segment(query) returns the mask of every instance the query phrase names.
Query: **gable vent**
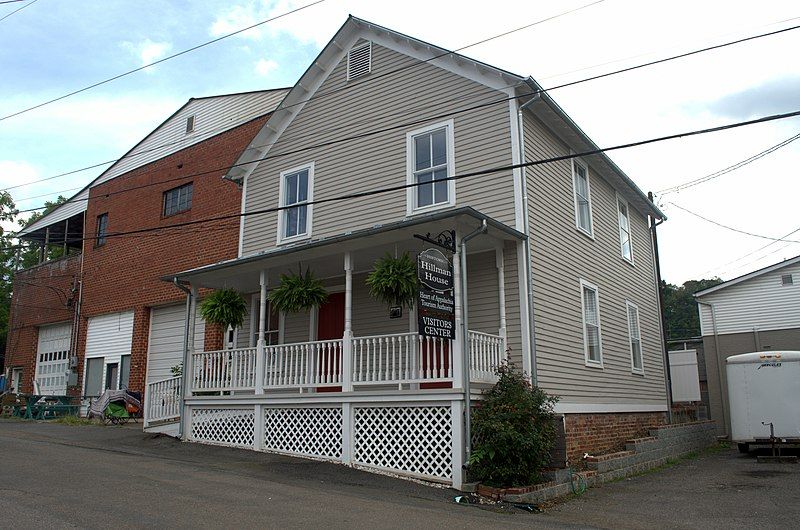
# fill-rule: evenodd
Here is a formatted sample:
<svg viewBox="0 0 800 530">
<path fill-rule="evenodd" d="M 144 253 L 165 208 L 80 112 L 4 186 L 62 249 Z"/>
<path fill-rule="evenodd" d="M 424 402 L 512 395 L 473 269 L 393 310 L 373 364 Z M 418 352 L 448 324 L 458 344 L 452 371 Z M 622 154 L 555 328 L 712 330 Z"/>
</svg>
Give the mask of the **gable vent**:
<svg viewBox="0 0 800 530">
<path fill-rule="evenodd" d="M 194 131 L 195 121 L 195 117 L 196 116 L 192 115 L 187 118 L 186 123 L 186 134 L 190 133 Z"/>
<path fill-rule="evenodd" d="M 367 42 L 354 47 L 347 53 L 347 81 L 366 75 L 371 72 L 371 42 Z"/>
<path fill-rule="evenodd" d="M 787 285 L 793 285 L 793 278 L 792 274 L 786 274 L 782 275 L 782 285 L 786 286 Z"/>
</svg>

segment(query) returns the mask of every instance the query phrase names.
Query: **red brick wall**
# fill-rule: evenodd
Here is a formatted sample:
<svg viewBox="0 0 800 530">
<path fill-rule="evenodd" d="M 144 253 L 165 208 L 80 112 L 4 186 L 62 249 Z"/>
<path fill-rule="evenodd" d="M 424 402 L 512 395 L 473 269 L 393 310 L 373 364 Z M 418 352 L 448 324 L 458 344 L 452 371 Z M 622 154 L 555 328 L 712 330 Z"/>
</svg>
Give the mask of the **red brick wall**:
<svg viewBox="0 0 800 530">
<path fill-rule="evenodd" d="M 9 369 L 15 367 L 23 367 L 23 382 L 21 391 L 28 393 L 33 391 L 32 383 L 34 378 L 39 326 L 73 321 L 74 317 L 73 307 L 77 294 L 71 291 L 80 273 L 80 255 L 75 255 L 19 271 L 14 275 L 12 301 L 9 319 L 9 332 L 7 337 L 5 367 Z M 73 299 L 73 304 L 68 307 L 67 302 Z"/>
<path fill-rule="evenodd" d="M 581 462 L 584 454 L 600 455 L 624 450 L 625 442 L 631 439 L 648 436 L 648 431 L 653 427 L 666 424 L 666 413 L 656 412 L 642 413 L 565 414 L 565 429 L 567 453 L 567 457 L 571 465 L 576 466 Z"/>
<path fill-rule="evenodd" d="M 83 294 L 81 352 L 85 349 L 85 324 L 89 317 L 127 310 L 135 310 L 130 379 L 130 389 L 142 391 L 145 382 L 150 312 L 149 307 L 185 301 L 185 294 L 170 283 L 160 280 L 163 276 L 238 256 L 239 218 L 152 232 L 108 238 L 105 244 L 98 247 L 93 240 L 87 240 L 84 246 L 84 290 Z M 108 213 L 108 234 L 171 225 L 195 220 L 240 213 L 241 193 L 236 184 L 221 178 L 226 171 L 217 169 L 231 166 L 267 119 L 262 117 L 92 188 L 87 208 L 85 232 L 88 238 L 96 236 L 96 220 L 98 215 Z M 191 209 L 169 217 L 163 217 L 163 192 L 190 182 L 194 183 Z M 190 176 L 202 172 L 209 172 L 202 175 Z"/>
</svg>

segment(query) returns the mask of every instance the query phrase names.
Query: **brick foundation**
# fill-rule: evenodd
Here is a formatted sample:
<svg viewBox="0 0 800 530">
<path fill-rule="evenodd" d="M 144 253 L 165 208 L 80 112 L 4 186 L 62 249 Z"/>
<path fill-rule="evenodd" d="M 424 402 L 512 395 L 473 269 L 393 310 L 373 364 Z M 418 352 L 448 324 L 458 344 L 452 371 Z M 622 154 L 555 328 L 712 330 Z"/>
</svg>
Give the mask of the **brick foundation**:
<svg viewBox="0 0 800 530">
<path fill-rule="evenodd" d="M 574 466 L 580 463 L 584 454 L 599 455 L 625 450 L 625 441 L 646 436 L 652 428 L 666 424 L 666 412 L 646 412 L 644 413 L 606 413 L 584 414 L 566 414 L 564 419 L 567 457 L 569 463 Z"/>
</svg>

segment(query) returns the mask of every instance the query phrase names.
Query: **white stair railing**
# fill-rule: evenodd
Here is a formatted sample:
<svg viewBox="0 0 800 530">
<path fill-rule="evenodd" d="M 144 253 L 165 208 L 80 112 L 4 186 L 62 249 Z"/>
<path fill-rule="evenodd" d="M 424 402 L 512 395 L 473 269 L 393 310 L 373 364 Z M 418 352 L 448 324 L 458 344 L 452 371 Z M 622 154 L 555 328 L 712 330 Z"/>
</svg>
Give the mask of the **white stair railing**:
<svg viewBox="0 0 800 530">
<path fill-rule="evenodd" d="M 145 415 L 144 422 L 146 427 L 155 422 L 173 420 L 178 419 L 181 414 L 180 408 L 181 398 L 181 376 L 169 378 L 147 384 L 146 395 L 147 405 L 145 409 Z"/>
<path fill-rule="evenodd" d="M 265 350 L 265 371 L 263 385 L 265 389 L 337 386 L 342 386 L 342 339 L 267 346 Z"/>
<path fill-rule="evenodd" d="M 256 348 L 240 348 L 236 349 L 194 353 L 192 357 L 191 388 L 193 392 L 226 391 L 241 391 L 254 390 L 255 382 Z"/>
<path fill-rule="evenodd" d="M 453 381 L 453 355 L 450 340 L 440 338 L 424 337 L 416 333 L 394 334 L 359 337 L 353 338 L 353 384 L 395 384 L 423 382 Z"/>
<path fill-rule="evenodd" d="M 504 337 L 476 331 L 469 331 L 470 371 L 471 377 L 471 381 L 493 383 L 498 380 L 495 370 L 506 358 L 506 347 Z"/>
</svg>

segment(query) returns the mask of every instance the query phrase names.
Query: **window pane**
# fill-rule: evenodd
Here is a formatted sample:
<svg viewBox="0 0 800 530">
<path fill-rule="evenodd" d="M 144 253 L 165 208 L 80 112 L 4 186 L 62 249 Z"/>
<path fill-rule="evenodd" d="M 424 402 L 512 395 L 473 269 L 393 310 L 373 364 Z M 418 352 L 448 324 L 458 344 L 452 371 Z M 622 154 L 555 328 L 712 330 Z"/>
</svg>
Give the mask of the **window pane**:
<svg viewBox="0 0 800 530">
<path fill-rule="evenodd" d="M 595 325 L 598 323 L 597 314 L 597 303 L 596 292 L 590 288 L 584 287 L 584 295 L 585 317 L 586 322 Z"/>
<path fill-rule="evenodd" d="M 587 324 L 586 328 L 587 334 L 588 356 L 590 360 L 595 361 L 599 361 L 600 357 L 599 353 L 600 349 L 599 336 L 599 330 L 597 326 Z"/>
<path fill-rule="evenodd" d="M 306 201 L 308 196 L 308 171 L 304 170 L 298 174 L 298 194 L 297 194 L 299 202 Z"/>
<path fill-rule="evenodd" d="M 297 235 L 298 209 L 296 208 L 291 208 L 285 211 L 286 218 L 285 227 L 285 237 L 289 237 Z"/>
<path fill-rule="evenodd" d="M 448 189 L 449 181 L 444 180 L 447 176 L 447 169 L 441 169 L 434 172 L 434 203 L 443 203 L 448 201 Z"/>
<path fill-rule="evenodd" d="M 632 256 L 630 241 L 626 234 L 624 234 L 624 238 L 621 244 L 622 256 L 627 259 L 630 260 Z M 621 236 L 622 238 L 622 233 Z"/>
<path fill-rule="evenodd" d="M 633 365 L 635 369 L 642 369 L 642 361 L 641 348 L 641 344 L 639 340 L 636 340 L 632 342 Z"/>
<path fill-rule="evenodd" d="M 579 226 L 585 230 L 589 231 L 590 227 L 590 215 L 589 204 L 584 200 L 579 199 L 578 210 L 579 222 Z"/>
<path fill-rule="evenodd" d="M 445 164 L 447 163 L 446 134 L 445 128 L 440 130 L 436 131 L 432 134 L 432 141 L 433 163 L 434 166 Z"/>
<path fill-rule="evenodd" d="M 295 204 L 297 201 L 298 174 L 291 174 L 286 176 L 285 191 L 286 195 L 286 199 L 285 204 L 288 205 Z"/>
<path fill-rule="evenodd" d="M 427 172 L 418 175 L 417 178 L 418 182 L 423 183 L 427 183 L 429 184 L 424 184 L 417 187 L 417 207 L 427 206 L 433 204 L 433 187 L 430 183 L 433 177 L 433 172 Z"/>
<path fill-rule="evenodd" d="M 428 133 L 414 137 L 415 151 L 415 170 L 425 169 L 431 167 L 430 136 Z"/>
<path fill-rule="evenodd" d="M 298 210 L 297 234 L 304 234 L 308 231 L 306 230 L 307 212 L 307 206 L 306 205 L 298 207 Z"/>
</svg>

